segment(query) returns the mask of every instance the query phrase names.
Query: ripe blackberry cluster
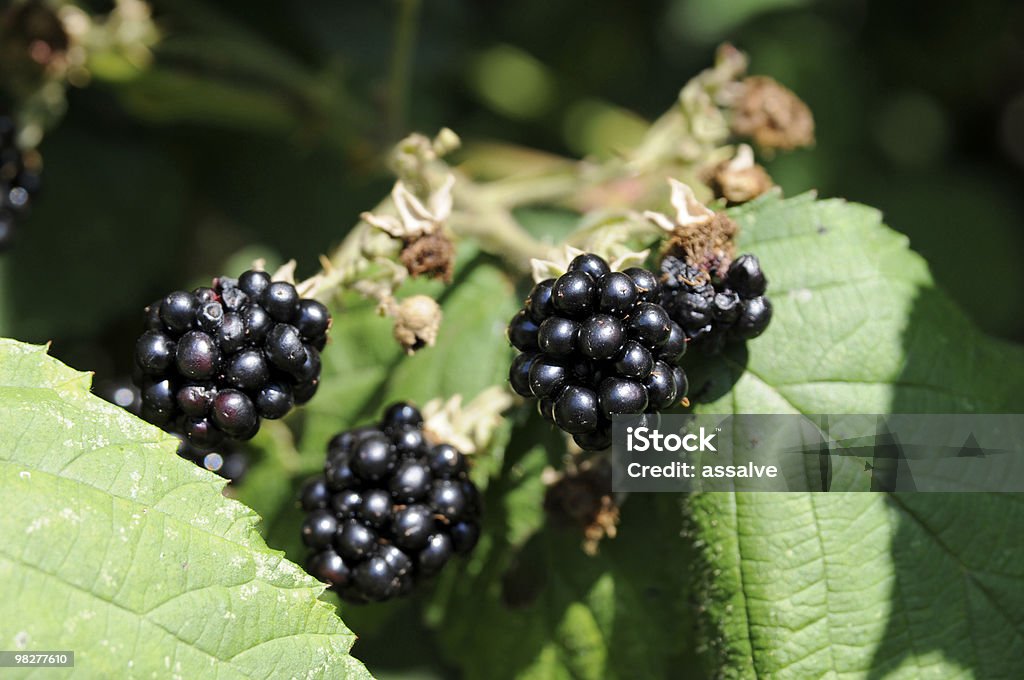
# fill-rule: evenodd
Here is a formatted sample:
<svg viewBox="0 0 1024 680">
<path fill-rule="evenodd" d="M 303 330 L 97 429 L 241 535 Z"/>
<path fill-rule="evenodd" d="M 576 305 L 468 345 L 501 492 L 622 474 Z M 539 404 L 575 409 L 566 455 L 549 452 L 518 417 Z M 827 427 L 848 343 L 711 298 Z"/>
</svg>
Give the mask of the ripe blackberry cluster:
<svg viewBox="0 0 1024 680">
<path fill-rule="evenodd" d="M 193 292 L 175 291 L 145 308 L 146 330 L 136 342 L 134 380 L 141 390 L 141 416 L 148 421 L 185 437 L 199 451 L 211 451 L 227 439 L 247 440 L 257 433 L 261 418 L 282 418 L 293 406 L 310 400 L 318 388 L 321 368 L 320 355 L 331 320 L 327 308 L 315 300 L 301 299 L 292 283 L 273 281 L 266 272 L 248 271 L 237 279 L 215 278 L 213 287 L 196 288 Z"/>
<path fill-rule="evenodd" d="M 0 111 L 0 251 L 11 244 L 17 220 L 27 214 L 31 200 L 40 187 L 38 174 L 26 167 L 23 154 L 15 143 L 16 127 L 12 117 Z"/>
<path fill-rule="evenodd" d="M 453 555 L 470 553 L 479 538 L 480 497 L 476 486 L 468 479 L 466 460 L 459 451 L 447 444 L 430 445 L 423 432 L 421 412 L 407 403 L 396 403 L 389 407 L 379 425 L 363 427 L 336 435 L 330 442 L 323 475 L 309 481 L 302 491 L 301 504 L 307 516 L 302 528 L 302 540 L 312 551 L 306 563 L 307 572 L 334 588 L 342 598 L 354 602 L 382 601 L 407 594 L 416 584 L 438 573 Z"/>
<path fill-rule="evenodd" d="M 514 391 L 523 396 L 537 398 L 541 415 L 572 436 L 581 449 L 600 450 L 611 444 L 611 421 L 612 415 L 649 413 L 665 409 L 684 398 L 688 389 L 687 377 L 677 363 L 686 350 L 686 335 L 658 303 L 659 289 L 656 276 L 643 268 L 632 268 L 613 273 L 605 260 L 591 253 L 575 257 L 562 277 L 537 283 L 520 312 L 511 320 L 508 330 L 510 342 L 522 352 L 513 360 L 509 380 Z"/>
<path fill-rule="evenodd" d="M 670 255 L 664 258 L 661 265 L 661 303 L 675 322 L 680 325 L 688 338 L 703 351 L 710 354 L 718 353 L 727 342 L 748 340 L 757 337 L 767 328 L 772 316 L 772 306 L 765 294 L 767 282 L 756 255 L 744 254 L 732 261 L 724 278 L 714 277 L 688 263 L 682 258 Z"/>
</svg>

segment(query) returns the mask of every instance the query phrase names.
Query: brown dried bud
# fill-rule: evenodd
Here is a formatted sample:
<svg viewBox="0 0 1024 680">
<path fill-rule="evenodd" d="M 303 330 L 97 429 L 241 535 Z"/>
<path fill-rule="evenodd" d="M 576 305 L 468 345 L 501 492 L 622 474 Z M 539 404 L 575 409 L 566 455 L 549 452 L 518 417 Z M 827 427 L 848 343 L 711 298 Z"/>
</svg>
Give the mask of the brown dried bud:
<svg viewBox="0 0 1024 680">
<path fill-rule="evenodd" d="M 392 314 L 395 319 L 394 336 L 410 355 L 427 346 L 434 346 L 442 318 L 442 310 L 436 301 L 426 295 L 415 295 L 404 300 L 396 306 Z"/>
<path fill-rule="evenodd" d="M 741 146 L 735 158 L 723 161 L 713 166 L 703 173 L 702 178 L 717 198 L 723 198 L 731 205 L 745 203 L 764 193 L 774 185 L 771 178 L 761 165 L 754 163 L 752 150 L 746 144 Z"/>
<path fill-rule="evenodd" d="M 585 463 L 576 470 L 566 472 L 547 488 L 544 501 L 544 509 L 553 520 L 561 524 L 580 527 L 583 531 L 583 549 L 588 554 L 595 554 L 601 540 L 606 537 L 614 538 L 619 518 L 619 509 L 612 496 L 610 467 L 605 459 L 593 463 Z"/>
<path fill-rule="evenodd" d="M 753 76 L 742 80 L 740 92 L 732 111 L 731 131 L 736 135 L 750 138 L 762 148 L 787 150 L 810 145 L 814 142 L 814 122 L 810 109 L 796 94 L 773 79 L 761 76 Z"/>
<path fill-rule="evenodd" d="M 400 256 L 400 260 L 412 277 L 425 276 L 429 278 L 438 278 L 447 283 L 451 282 L 454 267 L 455 249 L 450 239 L 442 233 L 436 232 L 406 242 Z"/>
</svg>

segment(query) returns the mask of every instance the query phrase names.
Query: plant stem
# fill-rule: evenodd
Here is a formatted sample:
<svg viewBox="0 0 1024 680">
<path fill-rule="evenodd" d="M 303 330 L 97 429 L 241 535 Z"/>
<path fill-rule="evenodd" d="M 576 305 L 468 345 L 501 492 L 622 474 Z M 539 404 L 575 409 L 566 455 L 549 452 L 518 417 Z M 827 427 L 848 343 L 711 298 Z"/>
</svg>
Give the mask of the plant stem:
<svg viewBox="0 0 1024 680">
<path fill-rule="evenodd" d="M 398 140 L 405 132 L 413 58 L 415 49 L 416 35 L 420 5 L 420 0 L 398 0 L 399 7 L 395 33 L 395 38 L 390 67 L 389 82 L 388 136 L 392 140 Z"/>
<path fill-rule="evenodd" d="M 448 222 L 450 230 L 459 237 L 476 239 L 484 250 L 501 258 L 512 267 L 521 272 L 529 272 L 531 258 L 548 259 L 555 247 L 537 240 L 523 228 L 503 205 L 495 202 L 483 192 L 482 187 L 461 176 L 456 186 L 457 207 Z"/>
</svg>

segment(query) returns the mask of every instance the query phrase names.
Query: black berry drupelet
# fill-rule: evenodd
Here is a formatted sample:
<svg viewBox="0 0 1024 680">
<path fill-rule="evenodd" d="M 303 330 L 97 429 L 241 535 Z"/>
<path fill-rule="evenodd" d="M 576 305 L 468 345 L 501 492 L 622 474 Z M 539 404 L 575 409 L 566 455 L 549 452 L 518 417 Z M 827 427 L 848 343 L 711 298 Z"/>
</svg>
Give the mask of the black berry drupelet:
<svg viewBox="0 0 1024 680">
<path fill-rule="evenodd" d="M 766 296 L 767 280 L 756 257 L 748 253 L 733 260 L 724 277 L 714 277 L 674 255 L 665 256 L 661 265 L 661 303 L 689 340 L 706 353 L 716 354 L 729 342 L 749 340 L 758 336 L 767 328 L 772 316 L 772 305 Z"/>
<path fill-rule="evenodd" d="M 250 439 L 257 432 L 262 418 L 276 419 L 285 416 L 294 405 L 303 403 L 314 395 L 320 379 L 320 349 L 324 348 L 330 317 L 325 306 L 313 300 L 301 299 L 292 284 L 272 281 L 266 272 L 246 271 L 238 280 L 222 277 L 214 280 L 212 287 L 198 288 L 191 292 L 174 291 L 145 310 L 145 331 L 136 342 L 134 382 L 142 391 L 141 415 L 147 420 L 181 436 L 198 452 L 209 452 L 226 441 Z"/>
<path fill-rule="evenodd" d="M 675 365 L 687 348 L 687 335 L 660 304 L 659 280 L 653 273 L 637 267 L 614 273 L 603 259 L 590 253 L 576 256 L 563 276 L 536 283 L 522 310 L 510 321 L 509 341 L 521 352 L 513 361 L 508 378 L 513 390 L 522 396 L 537 398 L 540 414 L 574 437 L 579 447 L 590 450 L 604 449 L 610 444 L 612 417 L 617 414 L 637 414 L 665 409 L 682 400 L 687 392 L 685 374 Z"/>
<path fill-rule="evenodd" d="M 344 600 L 361 603 L 386 600 L 408 594 L 416 584 L 436 574 L 454 555 L 470 553 L 479 538 L 481 509 L 478 488 L 468 479 L 466 459 L 456 448 L 444 443 L 432 444 L 424 434 L 422 414 L 408 403 L 397 403 L 389 407 L 377 426 L 363 427 L 338 434 L 329 443 L 323 475 L 310 480 L 301 491 L 300 502 L 306 517 L 301 529 L 302 540 L 312 550 L 305 567 L 311 575 L 329 584 Z"/>
<path fill-rule="evenodd" d="M 25 155 L 16 144 L 17 129 L 13 117 L 9 115 L 5 106 L 0 101 L 0 251 L 5 250 L 12 242 L 17 221 L 28 213 L 31 202 L 39 187 L 39 177 L 37 172 L 27 167 Z"/>
</svg>

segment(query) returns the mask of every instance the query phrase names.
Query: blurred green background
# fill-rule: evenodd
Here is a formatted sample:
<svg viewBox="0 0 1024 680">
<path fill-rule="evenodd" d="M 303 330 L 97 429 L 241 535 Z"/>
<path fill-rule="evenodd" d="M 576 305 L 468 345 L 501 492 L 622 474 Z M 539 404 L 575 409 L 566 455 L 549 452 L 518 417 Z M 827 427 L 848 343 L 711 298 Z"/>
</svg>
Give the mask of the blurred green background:
<svg viewBox="0 0 1024 680">
<path fill-rule="evenodd" d="M 304 275 L 387 190 L 391 182 L 379 158 L 389 145 L 409 130 L 456 129 L 466 142 L 504 140 L 567 155 L 610 154 L 671 105 L 684 82 L 710 64 L 716 44 L 727 39 L 750 53 L 752 72 L 774 76 L 806 100 L 816 115 L 818 146 L 768 161 L 768 169 L 789 195 L 811 189 L 877 206 L 931 263 L 937 279 L 987 331 L 1024 341 L 1024 191 L 1024 4 L 1012 1 L 915 3 L 850 0 L 611 1 L 467 0 L 278 3 L 261 0 L 155 1 L 155 17 L 164 35 L 152 67 L 134 79 L 112 72 L 69 94 L 68 116 L 43 141 L 45 188 L 14 249 L 0 257 L 0 334 L 34 342 L 53 340 L 53 354 L 78 368 L 96 370 L 101 378 L 126 374 L 142 306 L 168 290 L 192 285 L 218 271 L 235 271 L 256 254 L 274 261 L 295 257 Z M 395 65 L 396 34 L 416 35 L 409 72 Z"/>
</svg>

